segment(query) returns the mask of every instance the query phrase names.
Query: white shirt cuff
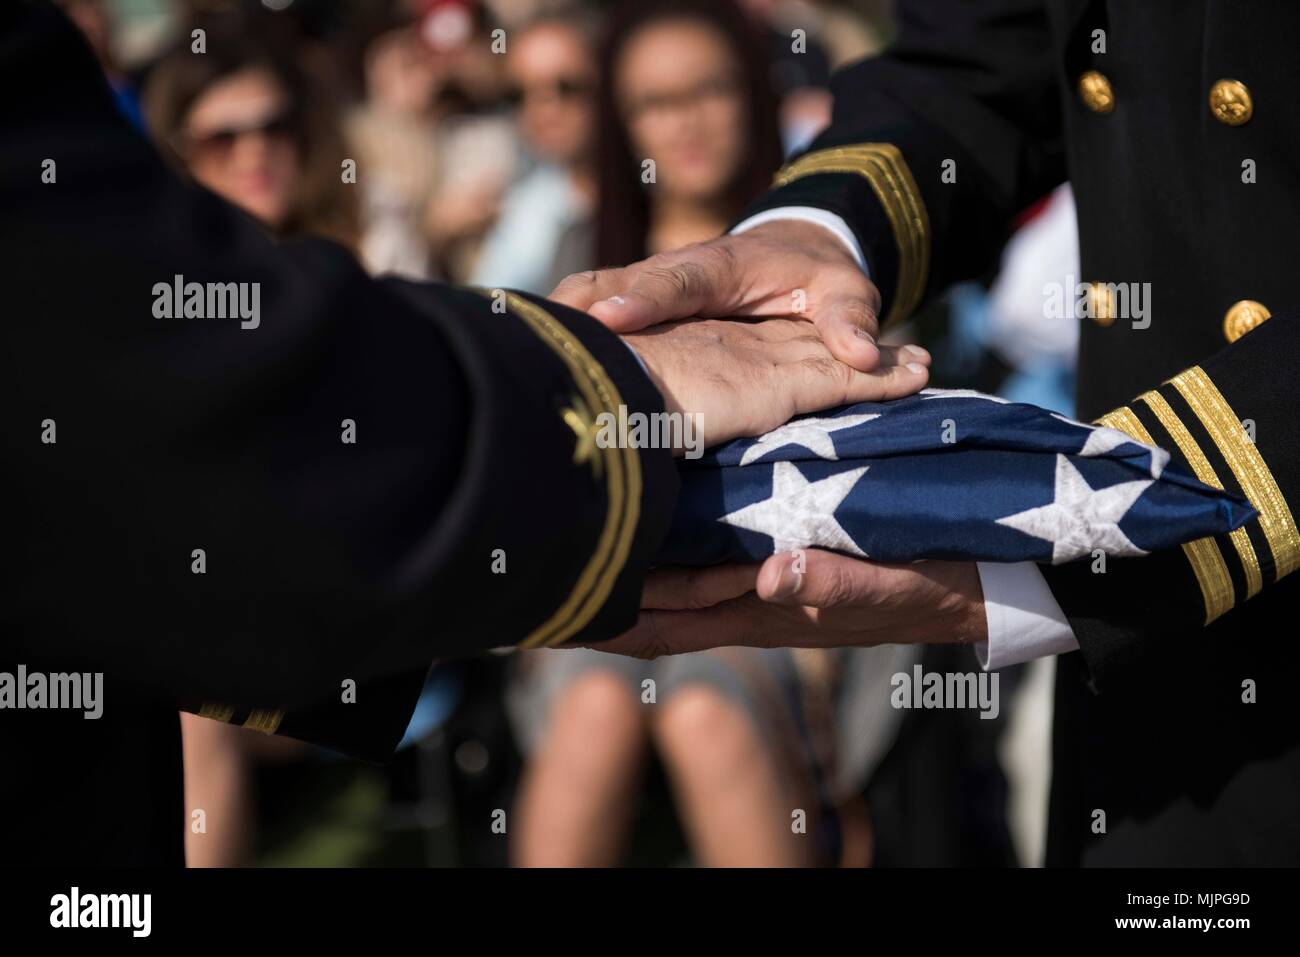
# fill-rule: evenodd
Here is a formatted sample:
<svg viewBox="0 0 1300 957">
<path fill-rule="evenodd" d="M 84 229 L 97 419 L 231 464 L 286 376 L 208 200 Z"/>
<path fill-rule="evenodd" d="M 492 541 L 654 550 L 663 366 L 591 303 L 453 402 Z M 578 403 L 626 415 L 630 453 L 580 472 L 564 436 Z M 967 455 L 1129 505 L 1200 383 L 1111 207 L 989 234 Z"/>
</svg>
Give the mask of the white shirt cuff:
<svg viewBox="0 0 1300 957">
<path fill-rule="evenodd" d="M 989 640 L 975 645 L 976 654 L 983 669 L 989 671 L 1047 656 L 1067 653 L 1079 649 L 1077 639 L 1036 564 L 1031 562 L 1010 564 L 977 562 L 983 592 Z"/>
<path fill-rule="evenodd" d="M 823 209 L 815 207 L 794 206 L 769 209 L 751 216 L 735 226 L 730 232 L 734 235 L 768 222 L 780 220 L 797 220 L 818 224 L 831 231 L 849 250 L 860 268 L 869 276 L 869 271 L 861 248 L 854 234 L 842 217 Z"/>
</svg>

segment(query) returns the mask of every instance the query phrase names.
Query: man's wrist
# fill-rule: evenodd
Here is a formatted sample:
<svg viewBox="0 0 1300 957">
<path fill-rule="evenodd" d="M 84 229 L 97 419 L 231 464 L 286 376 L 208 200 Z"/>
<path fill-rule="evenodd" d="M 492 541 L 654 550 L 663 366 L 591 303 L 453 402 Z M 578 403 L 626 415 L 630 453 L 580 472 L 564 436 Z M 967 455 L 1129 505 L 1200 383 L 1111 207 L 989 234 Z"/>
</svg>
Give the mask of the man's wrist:
<svg viewBox="0 0 1300 957">
<path fill-rule="evenodd" d="M 961 564 L 963 580 L 951 591 L 953 623 L 951 633 L 959 643 L 976 645 L 988 641 L 988 625 L 981 579 L 976 562 L 965 562 Z"/>
<path fill-rule="evenodd" d="M 682 411 L 667 387 L 659 371 L 659 357 L 656 350 L 656 337 L 634 334 L 620 335 L 619 339 L 635 358 L 640 368 L 652 386 L 660 395 L 664 411 L 669 413 Z"/>
<path fill-rule="evenodd" d="M 792 223 L 805 223 L 816 227 L 833 236 L 848 253 L 858 268 L 870 277 L 870 272 L 858 240 L 843 218 L 826 210 L 809 206 L 789 206 L 765 210 L 743 220 L 730 230 L 731 236 L 761 230 L 776 232 L 772 224 L 779 223 L 783 226 L 782 235 L 788 235 Z M 805 234 L 817 243 L 823 238 L 819 234 L 805 230 Z"/>
</svg>

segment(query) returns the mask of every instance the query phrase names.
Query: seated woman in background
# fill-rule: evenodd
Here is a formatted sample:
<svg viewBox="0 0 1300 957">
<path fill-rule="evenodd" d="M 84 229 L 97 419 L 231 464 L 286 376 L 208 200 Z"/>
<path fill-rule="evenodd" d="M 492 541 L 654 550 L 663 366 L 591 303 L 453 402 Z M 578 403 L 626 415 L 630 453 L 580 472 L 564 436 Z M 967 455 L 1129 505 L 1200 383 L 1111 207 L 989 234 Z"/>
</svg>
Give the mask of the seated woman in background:
<svg viewBox="0 0 1300 957">
<path fill-rule="evenodd" d="M 656 749 L 666 768 L 695 861 L 710 866 L 794 866 L 837 861 L 836 848 L 818 839 L 819 807 L 827 804 L 828 678 L 820 664 L 789 650 L 729 648 L 644 662 L 593 650 L 544 650 L 520 655 L 521 681 L 513 688 L 512 707 L 530 758 L 518 798 L 512 852 L 517 864 L 546 866 L 618 864 L 633 819 L 647 749 Z M 603 51 L 597 131 L 598 199 L 593 267 L 626 263 L 723 233 L 748 200 L 765 189 L 781 160 L 776 107 L 761 49 L 741 11 L 724 0 L 626 4 L 616 10 Z M 797 808 L 806 812 L 807 829 L 799 834 Z"/>
</svg>

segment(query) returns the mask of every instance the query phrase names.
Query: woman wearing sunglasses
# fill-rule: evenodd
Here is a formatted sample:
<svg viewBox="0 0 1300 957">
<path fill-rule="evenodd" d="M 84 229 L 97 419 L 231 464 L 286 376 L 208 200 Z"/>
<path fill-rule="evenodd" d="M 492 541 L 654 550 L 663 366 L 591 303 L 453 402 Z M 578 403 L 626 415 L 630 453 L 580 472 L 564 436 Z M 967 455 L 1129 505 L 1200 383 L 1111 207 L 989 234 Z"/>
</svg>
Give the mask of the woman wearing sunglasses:
<svg viewBox="0 0 1300 957">
<path fill-rule="evenodd" d="M 225 17 L 206 28 L 206 53 L 194 54 L 187 44 L 156 65 L 145 89 L 144 103 L 149 129 L 161 148 L 203 185 L 248 212 L 279 236 L 322 235 L 354 248 L 358 235 L 358 213 L 354 193 L 342 182 L 338 157 L 344 155 L 337 119 L 329 105 L 335 99 L 321 94 L 318 82 L 303 69 L 291 48 L 283 49 L 267 25 Z"/>
<path fill-rule="evenodd" d="M 539 16 L 513 33 L 505 65 L 511 86 L 507 92 L 524 145 L 533 162 L 527 173 L 514 184 L 501 202 L 501 214 L 488 234 L 470 280 L 475 285 L 518 289 L 544 295 L 568 274 L 592 266 L 592 218 L 597 188 L 595 157 L 597 59 L 596 44 L 598 16 L 584 5 Z"/>
</svg>

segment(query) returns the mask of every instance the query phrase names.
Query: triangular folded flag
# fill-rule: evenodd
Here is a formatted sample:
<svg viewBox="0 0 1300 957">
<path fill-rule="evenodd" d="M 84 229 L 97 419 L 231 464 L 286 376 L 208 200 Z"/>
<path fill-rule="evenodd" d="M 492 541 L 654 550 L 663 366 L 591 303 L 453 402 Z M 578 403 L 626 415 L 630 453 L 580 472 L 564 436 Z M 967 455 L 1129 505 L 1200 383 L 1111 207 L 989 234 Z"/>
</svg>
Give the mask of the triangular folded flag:
<svg viewBox="0 0 1300 957">
<path fill-rule="evenodd" d="M 902 400 L 861 403 L 796 419 L 759 438 L 731 441 L 696 460 L 679 462 L 682 486 L 672 528 L 657 560 L 662 564 L 704 565 L 732 561 L 756 561 L 780 551 L 814 546 L 888 563 L 930 559 L 1063 563 L 1103 552 L 1112 557 L 1138 556 L 1241 527 L 1257 514 L 1242 497 L 1205 485 L 1159 450 L 1114 429 L 1084 424 L 1037 407 L 966 390 L 928 389 Z"/>
</svg>

